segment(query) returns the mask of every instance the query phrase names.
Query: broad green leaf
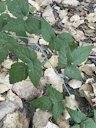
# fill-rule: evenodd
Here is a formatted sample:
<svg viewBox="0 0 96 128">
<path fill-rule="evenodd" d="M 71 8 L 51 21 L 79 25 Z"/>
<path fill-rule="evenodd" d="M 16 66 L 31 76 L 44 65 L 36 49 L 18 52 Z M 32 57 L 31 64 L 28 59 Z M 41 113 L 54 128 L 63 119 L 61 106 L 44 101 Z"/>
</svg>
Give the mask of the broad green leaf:
<svg viewBox="0 0 96 128">
<path fill-rule="evenodd" d="M 96 124 L 93 120 L 92 118 L 87 118 L 85 121 L 81 122 L 81 128 L 96 128 Z"/>
<path fill-rule="evenodd" d="M 96 109 L 94 109 L 94 120 L 96 124 Z"/>
<path fill-rule="evenodd" d="M 19 32 L 25 32 L 25 24 L 23 19 L 19 18 L 15 19 L 11 19 L 6 25 L 7 26 L 4 26 L 3 30 L 11 31 L 14 32 L 18 33 Z"/>
<path fill-rule="evenodd" d="M 67 108 L 68 112 L 72 119 L 75 123 L 80 123 L 86 119 L 87 118 L 85 114 L 79 111 L 70 109 L 71 108 Z"/>
<path fill-rule="evenodd" d="M 41 32 L 41 21 L 38 17 L 38 19 L 34 17 L 31 17 L 26 20 L 25 28 L 26 26 L 26 31 L 33 34 L 40 34 Z"/>
<path fill-rule="evenodd" d="M 49 45 L 50 48 L 58 51 L 63 47 L 70 46 L 68 47 L 72 50 L 76 48 L 77 47 L 77 43 L 76 45 L 74 38 L 68 33 L 65 32 L 60 34 L 55 38 L 54 39 Z"/>
<path fill-rule="evenodd" d="M 8 54 L 8 50 L 6 46 L 1 46 L 0 44 L 0 64 L 7 58 Z"/>
<path fill-rule="evenodd" d="M 23 63 L 21 62 L 16 63 L 12 64 L 11 69 L 9 71 L 9 75 L 10 83 L 13 84 L 15 83 L 26 79 L 28 75 L 28 70 L 27 66 Z"/>
<path fill-rule="evenodd" d="M 66 51 L 67 53 L 66 48 L 61 48 L 59 52 L 58 64 L 60 68 L 65 68 L 67 64 L 67 58 Z"/>
<path fill-rule="evenodd" d="M 25 47 L 18 45 L 15 41 L 14 39 L 13 41 L 15 42 L 11 42 L 12 40 L 10 40 L 11 44 L 12 44 L 10 47 L 10 51 L 14 53 L 17 57 L 26 63 L 30 63 L 34 61 L 37 57 L 35 52 L 30 48 Z"/>
<path fill-rule="evenodd" d="M 72 50 L 77 47 L 77 43 L 76 45 L 75 40 L 72 35 L 71 35 L 68 33 L 64 32 L 58 35 L 59 40 L 60 39 L 65 43 L 62 45 L 67 45 L 65 44 L 69 45 L 70 49 Z"/>
<path fill-rule="evenodd" d="M 80 64 L 85 61 L 91 51 L 93 47 L 94 46 L 91 45 L 87 46 L 79 47 L 73 51 L 72 55 L 73 59 L 73 63 L 76 65 Z"/>
<path fill-rule="evenodd" d="M 9 21 L 11 19 L 8 14 L 2 14 L 0 17 L 0 30 L 1 32 L 3 28 Z"/>
<path fill-rule="evenodd" d="M 53 39 L 56 38 L 55 33 L 51 26 L 50 25 L 46 20 L 42 18 L 41 21 L 41 34 L 44 39 L 45 40 L 50 43 L 51 42 L 53 42 Z"/>
<path fill-rule="evenodd" d="M 77 124 L 77 125 L 72 126 L 71 128 L 81 128 L 80 125 Z"/>
<path fill-rule="evenodd" d="M 27 15 L 29 11 L 29 7 L 28 0 L 6 0 L 8 8 L 9 11 L 15 16 L 20 18 Z"/>
<path fill-rule="evenodd" d="M 39 82 L 42 75 L 42 70 L 40 61 L 37 59 L 33 60 L 32 62 L 28 63 L 28 74 L 30 79 L 34 85 L 35 86 L 37 87 Z"/>
<path fill-rule="evenodd" d="M 52 103 L 50 99 L 48 99 L 50 98 L 46 96 L 42 96 L 42 97 L 35 99 L 32 101 L 31 102 L 31 103 L 34 107 L 39 108 L 43 110 L 50 110 L 52 107 Z"/>
<path fill-rule="evenodd" d="M 70 78 L 79 80 L 83 80 L 82 79 L 79 69 L 73 65 L 71 65 L 67 66 L 64 70 L 64 75 L 69 77 Z"/>
<path fill-rule="evenodd" d="M 63 112 L 64 108 L 63 96 L 60 92 L 55 89 L 56 88 L 51 87 L 51 85 L 47 85 L 46 87 L 46 91 L 49 97 L 52 102 L 53 105 L 52 110 L 53 115 L 54 119 L 58 119 L 56 118 L 60 117 L 61 113 Z"/>
<path fill-rule="evenodd" d="M 63 100 L 63 96 L 60 92 L 55 89 L 56 88 L 51 87 L 51 85 L 47 85 L 46 90 L 52 102 L 53 104 L 54 102 L 54 104 Z"/>
<path fill-rule="evenodd" d="M 0 1 L 0 13 L 4 12 L 6 9 L 6 3 L 2 1 Z"/>
<path fill-rule="evenodd" d="M 62 101 L 60 102 L 56 102 L 58 103 L 53 104 L 52 113 L 55 120 L 57 120 L 61 115 L 64 110 L 64 106 Z"/>
</svg>

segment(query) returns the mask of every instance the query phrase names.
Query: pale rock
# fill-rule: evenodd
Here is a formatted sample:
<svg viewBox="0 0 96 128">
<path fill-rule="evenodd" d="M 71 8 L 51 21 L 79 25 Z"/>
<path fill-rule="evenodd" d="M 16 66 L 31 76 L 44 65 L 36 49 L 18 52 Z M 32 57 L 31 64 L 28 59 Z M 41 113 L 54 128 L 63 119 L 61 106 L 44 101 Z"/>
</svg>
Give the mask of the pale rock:
<svg viewBox="0 0 96 128">
<path fill-rule="evenodd" d="M 82 82 L 78 80 L 72 79 L 74 80 L 70 80 L 68 83 L 69 86 L 74 89 L 80 88 L 82 84 Z"/>
<path fill-rule="evenodd" d="M 60 9 L 59 14 L 60 19 L 64 19 L 67 14 L 68 14 L 67 10 L 61 10 Z"/>
<path fill-rule="evenodd" d="M 43 17 L 52 24 L 56 23 L 55 22 L 55 19 L 52 8 L 50 7 L 52 6 L 47 6 L 44 11 L 43 13 Z"/>
<path fill-rule="evenodd" d="M 45 127 L 42 128 L 59 128 L 57 125 L 49 121 Z"/>
<path fill-rule="evenodd" d="M 79 26 L 84 23 L 84 20 L 80 18 L 80 16 L 76 14 L 74 15 L 70 18 L 70 21 L 73 27 L 77 28 Z"/>
<path fill-rule="evenodd" d="M 71 96 L 66 96 L 65 99 L 65 103 L 64 101 L 65 106 L 71 108 L 71 109 L 76 110 L 78 108 L 78 104 L 75 98 L 75 95 L 69 95 Z"/>
<path fill-rule="evenodd" d="M 49 68 L 47 69 L 46 69 L 44 73 L 44 77 L 47 83 L 52 84 L 53 87 L 60 92 L 63 92 L 63 86 L 64 80 L 55 72 L 53 68 Z"/>
<path fill-rule="evenodd" d="M 76 14 L 74 15 L 70 18 L 70 22 L 78 22 L 76 21 L 80 20 L 80 16 Z"/>
<path fill-rule="evenodd" d="M 68 22 L 68 16 L 65 16 L 62 21 L 62 23 L 66 24 L 64 23 Z"/>
<path fill-rule="evenodd" d="M 50 44 L 43 39 L 40 39 L 39 42 L 40 45 L 48 45 Z"/>
<path fill-rule="evenodd" d="M 13 102 L 6 100 L 8 101 L 1 102 L 0 105 L 0 120 L 2 120 L 7 114 L 11 113 L 17 109 L 17 107 Z"/>
<path fill-rule="evenodd" d="M 40 11 L 40 7 L 38 3 L 37 2 L 32 0 L 28 0 L 28 3 L 34 7 L 35 7 L 37 11 Z"/>
<path fill-rule="evenodd" d="M 79 1 L 77 0 L 63 0 L 63 2 L 61 3 L 68 5 L 75 6 L 79 5 Z"/>
<path fill-rule="evenodd" d="M 58 3 L 61 3 L 63 1 L 61 0 L 52 0 Z"/>
<path fill-rule="evenodd" d="M 3 67 L 8 70 L 9 69 L 10 69 L 12 64 L 14 63 L 11 59 L 7 58 L 2 64 Z"/>
<path fill-rule="evenodd" d="M 26 116 L 18 111 L 17 112 L 13 112 L 13 113 L 7 115 L 4 121 L 4 124 L 2 128 L 29 128 L 29 119 L 26 118 Z"/>
<path fill-rule="evenodd" d="M 92 76 L 93 76 L 95 71 L 96 71 L 96 68 L 94 64 L 85 64 L 80 66 L 80 70 L 87 74 L 87 75 Z"/>
<path fill-rule="evenodd" d="M 6 85 L 2 83 L 0 83 L 0 94 L 1 94 L 9 90 L 9 87 Z"/>
<path fill-rule="evenodd" d="M 87 15 L 86 19 L 87 19 L 89 23 L 93 22 L 94 24 L 96 21 L 96 12 L 92 13 L 91 13 Z"/>
<path fill-rule="evenodd" d="M 21 108 L 22 109 L 23 108 L 23 104 L 21 99 L 15 94 L 10 90 L 9 90 L 7 94 L 6 99 L 7 99 L 13 102 L 17 107 L 17 108 Z"/>
<path fill-rule="evenodd" d="M 28 40 L 28 44 L 31 45 L 34 43 L 38 43 L 39 37 L 39 36 L 32 34 L 28 36 L 30 36 L 30 38 Z"/>
<path fill-rule="evenodd" d="M 43 6 L 47 6 L 51 4 L 52 4 L 52 0 L 36 0 L 36 1 L 39 5 L 43 7 Z"/>
<path fill-rule="evenodd" d="M 0 93 L 2 93 L 6 91 L 7 91 L 12 88 L 12 84 L 10 84 L 9 79 L 9 75 L 8 75 L 4 72 L 0 74 Z"/>
<path fill-rule="evenodd" d="M 70 127 L 69 124 L 68 120 L 65 119 L 64 115 L 63 115 L 58 119 L 56 120 L 58 121 L 56 121 L 59 127 L 60 128 L 69 128 Z"/>
<path fill-rule="evenodd" d="M 26 99 L 26 100 L 35 98 L 39 93 L 39 90 L 38 92 L 37 88 L 34 87 L 32 83 L 29 79 L 28 79 L 21 81 L 22 82 L 15 83 L 13 87 L 12 88 L 13 91 L 21 98 Z"/>
<path fill-rule="evenodd" d="M 5 97 L 1 95 L 0 96 L 0 102 L 3 101 L 5 101 Z"/>
<path fill-rule="evenodd" d="M 85 39 L 85 37 L 83 31 L 77 30 L 75 30 L 72 34 L 76 41 L 80 42 L 81 41 Z"/>
<path fill-rule="evenodd" d="M 46 64 L 45 62 L 44 67 L 49 68 L 53 67 L 54 68 L 58 66 L 58 56 L 56 55 L 52 55 L 50 59 L 46 61 Z"/>
<path fill-rule="evenodd" d="M 48 112 L 40 110 L 37 110 L 34 115 L 33 118 L 33 124 L 35 128 L 42 128 L 46 126 L 50 117 L 52 117 L 52 115 Z"/>
</svg>

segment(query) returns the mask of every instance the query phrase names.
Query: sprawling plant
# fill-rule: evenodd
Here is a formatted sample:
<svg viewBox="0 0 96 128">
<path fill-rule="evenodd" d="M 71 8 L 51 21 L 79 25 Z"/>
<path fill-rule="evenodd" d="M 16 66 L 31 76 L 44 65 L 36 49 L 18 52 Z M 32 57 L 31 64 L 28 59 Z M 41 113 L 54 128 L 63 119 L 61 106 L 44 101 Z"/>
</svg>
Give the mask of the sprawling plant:
<svg viewBox="0 0 96 128">
<path fill-rule="evenodd" d="M 17 58 L 21 60 L 22 61 L 17 61 L 16 63 L 12 64 L 11 68 L 9 71 L 9 79 L 11 84 L 24 80 L 29 76 L 30 79 L 35 87 L 37 87 L 40 79 L 43 73 L 42 65 L 38 59 L 37 60 L 37 55 L 33 49 L 28 47 L 27 45 L 29 36 L 27 35 L 34 34 L 38 35 L 41 37 L 46 41 L 50 43 L 49 44 L 48 48 L 55 51 L 59 54 L 58 63 L 58 67 L 64 69 L 64 75 L 68 77 L 68 78 L 82 80 L 82 79 L 78 66 L 79 65 L 84 61 L 85 61 L 93 46 L 91 45 L 82 47 L 78 47 L 76 43 L 74 38 L 68 33 L 64 32 L 60 34 L 56 34 L 50 25 L 44 18 L 40 17 L 41 18 L 31 16 L 29 13 L 29 5 L 27 0 L 7 0 L 3 1 L 0 1 L 0 64 L 6 59 L 9 54 L 10 53 L 14 54 Z M 37 107 L 39 107 L 44 110 L 48 110 L 52 111 L 54 118 L 57 119 L 63 111 L 64 107 L 63 102 L 63 98 L 62 94 L 50 86 L 48 84 L 46 88 L 47 94 L 47 96 L 43 96 L 37 99 L 32 101 L 32 104 Z"/>
</svg>

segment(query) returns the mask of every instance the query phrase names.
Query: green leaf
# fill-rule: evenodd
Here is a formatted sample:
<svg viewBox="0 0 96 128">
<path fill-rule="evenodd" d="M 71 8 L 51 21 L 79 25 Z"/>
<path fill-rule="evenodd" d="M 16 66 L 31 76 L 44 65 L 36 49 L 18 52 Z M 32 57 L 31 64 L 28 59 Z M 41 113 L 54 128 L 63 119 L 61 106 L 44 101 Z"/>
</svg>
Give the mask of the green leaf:
<svg viewBox="0 0 96 128">
<path fill-rule="evenodd" d="M 65 32 L 61 33 L 59 36 L 58 34 L 58 38 L 62 40 L 63 41 L 63 45 L 69 45 L 70 49 L 72 50 L 76 48 L 77 47 L 77 43 L 76 45 L 75 40 L 72 35 L 71 35 L 68 33 Z"/>
<path fill-rule="evenodd" d="M 69 108 L 67 108 L 68 112 L 72 119 L 75 123 L 80 123 L 86 119 L 87 118 L 85 114 L 79 111 L 73 110 Z"/>
<path fill-rule="evenodd" d="M 67 64 L 67 58 L 66 51 L 67 53 L 66 48 L 61 48 L 59 52 L 58 64 L 60 68 L 65 68 Z"/>
<path fill-rule="evenodd" d="M 49 96 L 52 101 L 53 104 L 54 102 L 54 104 L 63 100 L 63 96 L 60 92 L 55 89 L 56 88 L 51 87 L 51 85 L 47 85 L 46 88 L 46 90 Z"/>
<path fill-rule="evenodd" d="M 64 75 L 69 77 L 70 78 L 79 80 L 83 80 L 82 79 L 79 69 L 73 65 L 71 65 L 67 66 L 64 70 Z"/>
<path fill-rule="evenodd" d="M 70 50 L 72 50 L 76 48 L 77 47 L 77 43 L 76 45 L 74 38 L 68 33 L 65 32 L 58 35 L 58 36 L 54 38 L 54 42 L 53 40 L 49 45 L 50 48 L 58 51 L 63 47 L 67 48 L 65 47 L 67 46 L 68 47 L 69 45 Z"/>
<path fill-rule="evenodd" d="M 96 123 L 96 109 L 94 109 L 94 120 Z"/>
<path fill-rule="evenodd" d="M 80 125 L 77 124 L 77 125 L 72 126 L 71 128 L 81 128 Z"/>
<path fill-rule="evenodd" d="M 50 110 L 52 107 L 52 103 L 50 99 L 48 98 L 50 97 L 44 96 L 41 97 L 37 99 L 33 99 L 35 100 L 31 101 L 31 103 L 34 107 L 39 108 L 43 110 Z"/>
<path fill-rule="evenodd" d="M 52 85 L 47 85 L 46 87 L 46 91 L 49 97 L 52 102 L 53 106 L 52 111 L 54 119 L 55 119 L 59 118 L 64 109 L 63 95 L 58 91 L 54 88 L 52 87 L 50 86 Z"/>
<path fill-rule="evenodd" d="M 0 13 L 4 12 L 6 9 L 6 3 L 2 1 L 0 1 Z"/>
<path fill-rule="evenodd" d="M 1 46 L 0 44 L 0 64 L 7 58 L 8 54 L 8 50 L 6 46 Z"/>
<path fill-rule="evenodd" d="M 20 18 L 24 16 L 28 15 L 29 9 L 29 7 L 28 0 L 6 0 L 8 8 L 9 11 L 15 16 Z"/>
<path fill-rule="evenodd" d="M 92 118 L 87 118 L 86 120 L 81 123 L 81 128 L 96 128 L 96 124 L 93 120 Z"/>
<path fill-rule="evenodd" d="M 42 70 L 40 61 L 37 59 L 36 59 L 30 63 L 28 63 L 28 74 L 30 79 L 34 85 L 35 86 L 37 87 L 39 82 L 42 75 Z"/>
<path fill-rule="evenodd" d="M 56 38 L 54 31 L 50 25 L 46 20 L 42 18 L 41 21 L 41 34 L 44 39 L 45 40 L 50 43 L 51 42 L 53 42 L 53 39 Z"/>
<path fill-rule="evenodd" d="M 8 22 L 6 26 L 4 26 L 3 30 L 5 30 L 18 33 L 19 32 L 25 32 L 25 24 L 23 19 L 19 18 L 15 19 L 12 19 Z"/>
<path fill-rule="evenodd" d="M 11 19 L 8 14 L 2 14 L 0 17 L 0 30 L 1 32 L 3 28 L 9 21 Z"/>
<path fill-rule="evenodd" d="M 73 59 L 73 63 L 76 65 L 80 64 L 85 61 L 91 51 L 93 47 L 94 46 L 91 45 L 87 46 L 79 47 L 73 51 L 72 55 Z"/>
<path fill-rule="evenodd" d="M 11 69 L 9 71 L 9 75 L 10 83 L 13 84 L 15 83 L 26 79 L 28 75 L 28 71 L 26 70 L 28 70 L 26 65 L 23 63 L 20 62 L 12 64 Z"/>
<path fill-rule="evenodd" d="M 26 21 L 25 28 L 26 26 L 26 31 L 33 34 L 40 34 L 41 32 L 41 21 L 38 17 L 38 19 L 34 17 L 29 17 Z"/>
<path fill-rule="evenodd" d="M 55 120 L 56 120 L 60 117 L 64 110 L 64 107 L 63 102 L 59 102 L 54 104 L 53 103 L 52 113 Z"/>
</svg>

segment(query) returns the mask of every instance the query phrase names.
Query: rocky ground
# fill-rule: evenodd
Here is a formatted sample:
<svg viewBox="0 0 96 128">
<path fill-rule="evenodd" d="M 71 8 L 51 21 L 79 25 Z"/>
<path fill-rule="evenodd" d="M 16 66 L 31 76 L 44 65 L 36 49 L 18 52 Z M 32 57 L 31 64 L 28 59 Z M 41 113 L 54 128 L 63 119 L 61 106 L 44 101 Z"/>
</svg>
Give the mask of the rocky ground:
<svg viewBox="0 0 96 128">
<path fill-rule="evenodd" d="M 29 46 L 33 42 L 39 43 L 44 51 L 46 52 L 47 58 L 50 59 L 45 62 L 45 57 L 42 52 L 38 51 L 39 50 L 36 51 L 39 59 L 43 62 L 44 62 L 45 71 L 44 72 L 44 77 L 41 78 L 40 82 L 40 86 L 38 89 L 33 86 L 29 79 L 17 83 L 13 85 L 9 83 L 9 78 L 8 71 L 10 67 L 15 61 L 14 61 L 8 57 L 0 67 L 0 128 L 69 128 L 72 124 L 68 121 L 70 117 L 66 111 L 65 109 L 64 113 L 64 117 L 63 115 L 57 122 L 52 121 L 52 116 L 49 112 L 45 112 L 38 109 L 34 110 L 36 109 L 30 105 L 27 101 L 27 100 L 31 100 L 40 95 L 42 95 L 42 88 L 46 85 L 44 84 L 48 83 L 52 84 L 58 91 L 64 93 L 66 106 L 75 109 L 77 105 L 84 112 L 89 116 L 92 114 L 91 107 L 96 106 L 96 1 L 94 0 L 33 0 L 29 0 L 30 8 L 31 6 L 30 13 L 30 14 L 36 16 L 36 17 L 43 16 L 51 25 L 55 31 L 56 33 L 67 32 L 71 33 L 74 37 L 79 46 L 83 46 L 87 44 L 93 44 L 94 46 L 91 53 L 88 58 L 87 62 L 80 65 L 80 70 L 82 73 L 83 78 L 84 76 L 84 80 L 83 82 L 76 80 L 65 81 L 67 89 L 64 87 L 64 89 L 63 90 L 63 85 L 64 81 L 55 73 L 51 66 L 56 67 L 58 62 L 58 55 L 53 54 L 48 48 L 48 42 L 44 41 L 41 37 L 33 35 L 31 39 L 29 39 Z M 48 62 L 50 61 L 51 65 Z M 70 93 L 68 93 L 68 90 L 69 90 Z"/>
</svg>

